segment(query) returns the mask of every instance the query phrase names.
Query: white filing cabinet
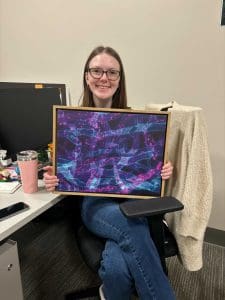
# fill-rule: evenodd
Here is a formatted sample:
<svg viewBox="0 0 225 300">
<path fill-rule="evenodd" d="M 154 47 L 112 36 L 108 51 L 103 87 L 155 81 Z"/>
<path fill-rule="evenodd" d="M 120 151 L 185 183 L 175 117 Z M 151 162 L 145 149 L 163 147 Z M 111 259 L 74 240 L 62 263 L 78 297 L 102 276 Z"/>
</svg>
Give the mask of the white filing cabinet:
<svg viewBox="0 0 225 300">
<path fill-rule="evenodd" d="M 18 256 L 17 245 L 16 241 L 8 240 L 2 244 L 0 244 L 0 299 L 5 300 L 23 300 L 23 294 L 21 281 L 19 261 Z"/>
</svg>

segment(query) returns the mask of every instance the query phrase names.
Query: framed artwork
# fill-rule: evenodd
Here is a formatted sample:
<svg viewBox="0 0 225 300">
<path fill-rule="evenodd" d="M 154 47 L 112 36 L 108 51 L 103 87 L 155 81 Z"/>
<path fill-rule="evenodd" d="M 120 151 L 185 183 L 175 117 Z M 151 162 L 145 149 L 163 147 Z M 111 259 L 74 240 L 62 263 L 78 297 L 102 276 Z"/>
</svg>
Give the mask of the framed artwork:
<svg viewBox="0 0 225 300">
<path fill-rule="evenodd" d="M 59 106 L 54 106 L 53 127 L 53 142 L 54 146 L 53 163 L 54 171 L 59 179 L 59 184 L 56 189 L 55 193 L 96 196 L 120 197 L 135 198 L 145 198 L 163 196 L 164 182 L 161 178 L 160 171 L 166 159 L 166 151 L 170 112 L 155 112 L 132 110 L 87 108 Z"/>
</svg>

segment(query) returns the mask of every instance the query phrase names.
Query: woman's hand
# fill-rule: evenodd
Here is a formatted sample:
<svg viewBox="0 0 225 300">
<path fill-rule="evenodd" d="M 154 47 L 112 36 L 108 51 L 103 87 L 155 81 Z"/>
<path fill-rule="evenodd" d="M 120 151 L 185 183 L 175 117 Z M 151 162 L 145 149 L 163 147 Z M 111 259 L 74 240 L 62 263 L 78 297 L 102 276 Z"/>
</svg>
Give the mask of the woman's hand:
<svg viewBox="0 0 225 300">
<path fill-rule="evenodd" d="M 51 166 L 47 166 L 42 169 L 45 171 L 45 172 L 43 176 L 43 180 L 45 184 L 45 186 L 48 192 L 49 191 L 54 191 L 56 186 L 58 185 L 59 179 L 54 175 L 53 174 L 53 167 Z"/>
<path fill-rule="evenodd" d="M 161 176 L 163 180 L 165 180 L 170 178 L 173 172 L 173 167 L 170 161 L 168 162 L 164 165 L 163 166 L 161 172 Z"/>
</svg>

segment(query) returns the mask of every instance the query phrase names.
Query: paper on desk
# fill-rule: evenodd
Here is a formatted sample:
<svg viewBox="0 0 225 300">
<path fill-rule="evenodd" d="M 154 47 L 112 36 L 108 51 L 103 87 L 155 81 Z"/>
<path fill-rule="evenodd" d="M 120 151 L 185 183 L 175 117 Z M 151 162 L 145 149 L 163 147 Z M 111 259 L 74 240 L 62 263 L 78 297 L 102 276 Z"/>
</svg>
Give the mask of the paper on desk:
<svg viewBox="0 0 225 300">
<path fill-rule="evenodd" d="M 8 194 L 15 192 L 21 185 L 22 184 L 18 181 L 12 181 L 10 182 L 0 182 L 0 193 L 10 193 Z"/>
</svg>

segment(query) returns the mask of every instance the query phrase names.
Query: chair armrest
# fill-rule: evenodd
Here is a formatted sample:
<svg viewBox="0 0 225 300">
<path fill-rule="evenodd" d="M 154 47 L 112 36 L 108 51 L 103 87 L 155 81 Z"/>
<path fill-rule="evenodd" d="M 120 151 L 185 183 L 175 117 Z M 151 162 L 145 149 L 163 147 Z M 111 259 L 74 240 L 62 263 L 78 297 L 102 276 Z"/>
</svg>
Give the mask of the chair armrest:
<svg viewBox="0 0 225 300">
<path fill-rule="evenodd" d="M 139 217 L 146 216 L 163 215 L 166 213 L 182 210 L 184 207 L 182 203 L 180 201 L 173 197 L 168 196 L 164 196 L 164 197 L 145 199 L 137 199 L 129 201 L 126 201 L 120 204 L 120 208 L 123 213 L 128 217 Z"/>
</svg>

